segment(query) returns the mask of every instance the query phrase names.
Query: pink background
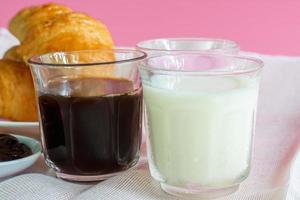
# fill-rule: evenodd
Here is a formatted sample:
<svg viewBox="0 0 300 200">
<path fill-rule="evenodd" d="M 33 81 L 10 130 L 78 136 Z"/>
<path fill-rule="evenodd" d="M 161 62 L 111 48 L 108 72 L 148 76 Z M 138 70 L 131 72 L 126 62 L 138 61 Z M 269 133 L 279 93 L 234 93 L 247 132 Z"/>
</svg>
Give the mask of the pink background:
<svg viewBox="0 0 300 200">
<path fill-rule="evenodd" d="M 75 10 L 85 12 L 103 21 L 110 29 L 117 45 L 133 45 L 137 42 L 146 39 L 161 37 L 210 37 L 225 38 L 234 40 L 240 43 L 242 50 L 271 54 L 300 55 L 300 0 L 146 0 L 87 0 L 83 1 L 57 0 L 54 2 L 61 2 L 71 7 Z M 0 26 L 7 26 L 8 20 L 21 8 L 25 6 L 47 2 L 42 0 L 1 0 L 0 13 L 1 13 Z"/>
</svg>

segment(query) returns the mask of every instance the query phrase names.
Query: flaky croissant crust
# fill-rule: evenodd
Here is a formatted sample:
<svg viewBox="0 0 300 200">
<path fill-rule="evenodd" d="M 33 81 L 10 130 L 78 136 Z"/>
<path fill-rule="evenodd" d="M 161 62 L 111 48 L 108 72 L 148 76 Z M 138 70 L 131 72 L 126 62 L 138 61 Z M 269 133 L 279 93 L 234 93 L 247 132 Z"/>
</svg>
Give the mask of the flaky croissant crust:
<svg viewBox="0 0 300 200">
<path fill-rule="evenodd" d="M 26 63 L 29 58 L 34 55 L 47 53 L 57 51 L 68 51 L 98 49 L 109 49 L 113 48 L 113 41 L 109 31 L 104 24 L 85 14 L 74 12 L 69 8 L 65 6 L 53 3 L 49 3 L 41 6 L 34 6 L 23 9 L 16 14 L 11 20 L 9 24 L 9 31 L 20 40 L 20 45 L 13 47 L 6 52 L 3 59 L 0 62 L 0 116 L 9 119 L 19 121 L 37 121 L 37 111 L 35 95 L 32 78 L 29 68 Z M 82 74 L 87 75 L 95 75 L 93 71 L 83 71 Z M 110 74 L 111 69 L 109 68 L 100 73 Z M 112 55 L 105 55 L 104 59 L 113 59 Z"/>
</svg>

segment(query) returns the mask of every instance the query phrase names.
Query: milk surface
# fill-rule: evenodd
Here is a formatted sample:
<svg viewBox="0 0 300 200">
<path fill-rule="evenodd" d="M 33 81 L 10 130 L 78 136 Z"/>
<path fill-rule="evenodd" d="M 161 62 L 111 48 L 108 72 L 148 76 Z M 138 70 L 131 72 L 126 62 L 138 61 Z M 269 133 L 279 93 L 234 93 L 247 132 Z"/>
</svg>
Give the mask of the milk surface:
<svg viewBox="0 0 300 200">
<path fill-rule="evenodd" d="M 164 182 L 170 185 L 177 186 L 187 185 L 196 186 L 226 186 L 241 181 L 248 175 L 249 171 L 252 140 L 252 132 L 254 127 L 258 90 L 258 85 L 257 80 L 244 77 L 191 77 L 155 75 L 151 77 L 151 85 L 146 82 L 143 83 L 143 87 L 147 112 L 149 132 L 149 147 L 150 169 L 151 173 L 156 179 Z"/>
</svg>

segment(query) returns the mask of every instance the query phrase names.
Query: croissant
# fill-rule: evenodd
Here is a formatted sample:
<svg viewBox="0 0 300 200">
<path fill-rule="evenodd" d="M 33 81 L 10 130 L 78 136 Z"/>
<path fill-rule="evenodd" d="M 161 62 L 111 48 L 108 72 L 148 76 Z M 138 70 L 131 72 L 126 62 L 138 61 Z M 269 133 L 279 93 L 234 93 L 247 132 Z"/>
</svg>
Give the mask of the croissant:
<svg viewBox="0 0 300 200">
<path fill-rule="evenodd" d="M 26 8 L 17 13 L 12 19 L 9 24 L 9 31 L 19 39 L 21 45 L 13 47 L 6 52 L 3 60 L 0 60 L 0 116 L 18 121 L 37 121 L 37 113 L 36 104 L 34 96 L 34 89 L 29 68 L 26 63 L 31 56 L 39 54 L 43 54 L 51 52 L 64 51 L 89 50 L 94 49 L 109 49 L 113 48 L 113 40 L 106 26 L 99 21 L 85 14 L 74 12 L 68 7 L 52 3 L 44 5 Z M 98 72 L 102 75 L 107 75 L 111 74 L 113 66 L 101 69 L 96 67 L 91 70 L 83 69 L 80 73 L 85 76 L 94 76 Z M 100 59 L 108 61 L 112 61 L 114 57 L 112 53 L 100 55 L 100 58 L 94 57 L 92 58 L 88 56 L 81 60 L 93 61 L 92 59 Z"/>
<path fill-rule="evenodd" d="M 72 12 L 73 13 L 62 14 L 55 17 L 51 20 L 49 20 L 43 23 L 36 24 L 36 25 L 25 38 L 21 45 L 16 49 L 17 53 L 22 56 L 24 61 L 26 61 L 32 56 L 38 54 L 42 54 L 50 52 L 59 51 L 72 51 L 76 50 L 97 49 L 109 49 L 113 47 L 113 42 L 110 34 L 105 25 L 94 19 L 84 14 Z"/>
<path fill-rule="evenodd" d="M 23 63 L 18 62 L 5 59 L 1 59 L 0 62 L 0 86 L 1 90 L 0 95 L 0 114 L 4 117 L 12 120 L 25 121 L 35 121 L 37 118 L 36 102 L 32 78 L 29 68 Z"/>
<path fill-rule="evenodd" d="M 29 33 L 30 35 L 30 30 L 34 28 L 37 24 L 43 23 L 54 17 L 58 16 L 58 15 L 72 12 L 72 10 L 66 6 L 60 5 L 54 3 L 51 3 L 47 4 L 38 6 L 34 6 L 27 8 L 23 9 L 17 13 L 15 17 L 12 18 L 9 24 L 9 30 L 15 37 L 19 39 L 21 43 Z"/>
<path fill-rule="evenodd" d="M 12 47 L 6 51 L 3 57 L 3 58 L 16 61 L 21 62 L 23 61 L 23 59 L 17 52 L 17 50 L 18 46 L 14 46 Z"/>
</svg>

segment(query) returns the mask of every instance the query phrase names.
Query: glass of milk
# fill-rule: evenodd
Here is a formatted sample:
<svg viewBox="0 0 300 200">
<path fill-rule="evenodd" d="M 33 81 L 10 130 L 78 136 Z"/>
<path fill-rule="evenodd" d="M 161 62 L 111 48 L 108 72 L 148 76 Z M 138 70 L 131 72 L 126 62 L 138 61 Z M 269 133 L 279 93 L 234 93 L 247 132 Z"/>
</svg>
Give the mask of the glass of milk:
<svg viewBox="0 0 300 200">
<path fill-rule="evenodd" d="M 179 196 L 185 196 L 211 198 L 222 196 L 235 192 L 239 188 L 239 184 L 248 176 L 251 164 L 252 143 L 255 126 L 255 120 L 259 86 L 259 79 L 263 64 L 260 60 L 251 58 L 212 53 L 181 53 L 151 57 L 141 62 L 139 67 L 142 79 L 147 118 L 146 126 L 148 133 L 147 148 L 150 171 L 153 178 L 160 182 L 162 189 L 168 193 Z"/>
<path fill-rule="evenodd" d="M 155 56 L 157 55 L 172 54 L 188 52 L 216 52 L 228 54 L 238 54 L 240 49 L 239 44 L 233 41 L 225 39 L 207 38 L 196 37 L 192 38 L 184 37 L 179 37 L 175 38 L 160 38 L 152 39 L 141 41 L 136 44 L 136 48 L 145 52 L 146 52 L 149 57 Z M 143 132 L 142 142 L 145 143 L 146 134 L 146 130 L 143 130 Z M 148 117 L 144 116 L 144 121 L 146 121 Z"/>
</svg>

